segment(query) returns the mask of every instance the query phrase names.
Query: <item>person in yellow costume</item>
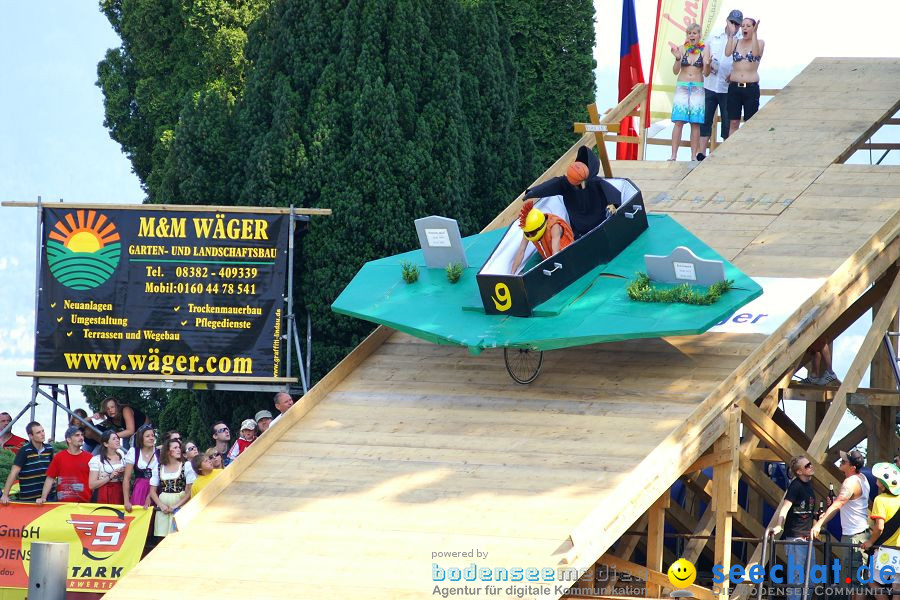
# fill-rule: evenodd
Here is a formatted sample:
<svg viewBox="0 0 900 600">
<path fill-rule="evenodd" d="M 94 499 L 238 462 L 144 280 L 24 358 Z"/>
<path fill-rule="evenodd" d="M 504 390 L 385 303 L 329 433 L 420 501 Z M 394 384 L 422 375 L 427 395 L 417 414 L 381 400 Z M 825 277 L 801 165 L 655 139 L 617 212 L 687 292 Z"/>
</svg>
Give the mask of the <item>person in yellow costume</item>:
<svg viewBox="0 0 900 600">
<path fill-rule="evenodd" d="M 519 224 L 524 236 L 512 263 L 511 273 L 516 274 L 523 260 L 526 247 L 529 242 L 533 243 L 543 259 L 547 259 L 569 245 L 574 241 L 574 235 L 570 225 L 563 219 L 551 213 L 545 213 L 534 207 L 532 201 L 527 201 L 523 205 L 520 215 Z"/>
</svg>

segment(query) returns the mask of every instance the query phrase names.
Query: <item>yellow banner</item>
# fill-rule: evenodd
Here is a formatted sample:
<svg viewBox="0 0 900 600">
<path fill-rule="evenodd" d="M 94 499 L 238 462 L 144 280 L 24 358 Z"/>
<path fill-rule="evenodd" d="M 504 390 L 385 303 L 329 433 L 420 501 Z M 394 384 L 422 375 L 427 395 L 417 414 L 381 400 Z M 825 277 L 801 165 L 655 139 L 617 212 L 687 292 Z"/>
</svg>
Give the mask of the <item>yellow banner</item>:
<svg viewBox="0 0 900 600">
<path fill-rule="evenodd" d="M 669 44 L 671 42 L 679 46 L 685 43 L 687 25 L 696 22 L 702 26 L 702 39 L 707 38 L 717 18 L 720 0 L 661 0 L 658 18 L 651 81 L 650 117 L 651 122 L 671 118 L 672 102 L 677 76 L 672 72 L 673 60 Z"/>
<path fill-rule="evenodd" d="M 7 506 L 0 505 L 0 588 L 27 588 L 32 542 L 60 542 L 69 544 L 67 589 L 71 591 L 104 591 L 109 589 L 140 560 L 151 521 L 152 511 L 136 506 L 131 513 L 126 513 L 121 506 L 67 503 L 63 504 L 50 503 L 40 506 L 28 503 L 12 503 Z"/>
</svg>

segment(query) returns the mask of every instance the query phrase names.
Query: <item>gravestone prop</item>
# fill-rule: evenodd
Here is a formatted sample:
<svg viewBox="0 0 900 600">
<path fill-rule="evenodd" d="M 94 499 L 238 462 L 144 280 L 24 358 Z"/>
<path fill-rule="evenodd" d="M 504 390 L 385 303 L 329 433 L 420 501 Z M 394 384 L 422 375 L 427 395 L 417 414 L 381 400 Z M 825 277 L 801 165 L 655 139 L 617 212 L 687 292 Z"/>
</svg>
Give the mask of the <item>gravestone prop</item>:
<svg viewBox="0 0 900 600">
<path fill-rule="evenodd" d="M 465 269 L 468 265 L 457 221 L 449 218 L 438 216 L 430 216 L 414 220 L 418 237 L 424 256 L 427 268 L 446 268 L 449 264 L 460 263 Z"/>
<path fill-rule="evenodd" d="M 697 257 L 690 249 L 684 246 L 678 246 L 667 256 L 645 255 L 645 264 L 649 278 L 655 282 L 674 284 L 686 283 L 690 285 L 709 286 L 725 280 L 724 266 L 721 260 L 708 260 Z"/>
</svg>

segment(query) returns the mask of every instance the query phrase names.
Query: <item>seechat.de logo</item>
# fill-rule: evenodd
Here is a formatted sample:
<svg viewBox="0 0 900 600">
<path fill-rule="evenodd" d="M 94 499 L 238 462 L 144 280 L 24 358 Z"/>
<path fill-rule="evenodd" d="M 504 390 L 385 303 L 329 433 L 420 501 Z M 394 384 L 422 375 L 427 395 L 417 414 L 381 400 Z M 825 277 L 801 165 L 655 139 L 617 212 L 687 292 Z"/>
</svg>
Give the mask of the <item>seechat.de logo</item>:
<svg viewBox="0 0 900 600">
<path fill-rule="evenodd" d="M 103 214 L 93 210 L 68 211 L 55 225 L 48 235 L 46 254 L 50 272 L 63 286 L 76 290 L 86 290 L 98 287 L 111 277 L 119 263 L 121 250 L 120 237 L 114 223 Z"/>
</svg>

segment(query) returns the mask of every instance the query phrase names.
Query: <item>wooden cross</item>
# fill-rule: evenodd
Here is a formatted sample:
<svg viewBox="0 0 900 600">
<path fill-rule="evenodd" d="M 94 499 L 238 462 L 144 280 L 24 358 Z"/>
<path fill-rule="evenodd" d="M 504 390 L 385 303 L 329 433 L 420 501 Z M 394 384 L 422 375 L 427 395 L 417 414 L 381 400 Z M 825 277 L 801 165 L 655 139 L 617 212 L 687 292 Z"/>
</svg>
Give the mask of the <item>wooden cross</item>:
<svg viewBox="0 0 900 600">
<path fill-rule="evenodd" d="M 574 132 L 579 133 L 587 133 L 592 132 L 595 134 L 596 142 L 604 175 L 607 179 L 613 177 L 609 158 L 606 150 L 604 133 L 619 133 L 619 123 L 601 124 L 596 104 L 589 104 L 587 107 L 590 119 L 590 123 L 574 123 Z"/>
</svg>

